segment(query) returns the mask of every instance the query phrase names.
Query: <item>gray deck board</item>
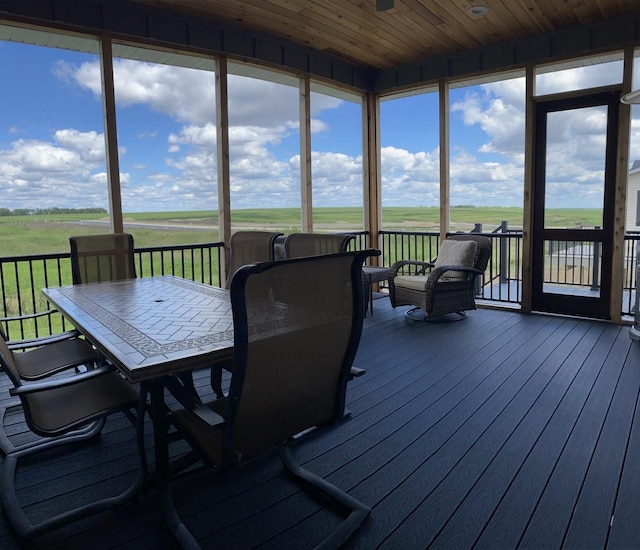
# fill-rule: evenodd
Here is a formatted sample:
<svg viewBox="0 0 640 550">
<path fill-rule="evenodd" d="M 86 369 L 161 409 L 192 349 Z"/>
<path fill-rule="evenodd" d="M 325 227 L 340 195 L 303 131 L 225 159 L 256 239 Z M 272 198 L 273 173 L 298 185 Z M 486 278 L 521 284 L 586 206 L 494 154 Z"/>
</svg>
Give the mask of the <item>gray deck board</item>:
<svg viewBox="0 0 640 550">
<path fill-rule="evenodd" d="M 348 549 L 397 548 L 640 548 L 637 496 L 640 492 L 640 419 L 637 408 L 640 385 L 640 345 L 630 339 L 628 327 L 593 321 L 485 309 L 474 310 L 464 322 L 417 323 L 404 320 L 404 308 L 392 309 L 386 299 L 377 299 L 373 315 L 367 316 L 355 366 L 367 369 L 365 375 L 350 381 L 347 398 L 351 417 L 331 429 L 321 431 L 295 445 L 294 454 L 304 465 L 373 507 L 371 516 L 347 545 Z M 205 548 L 311 548 L 334 529 L 339 519 L 300 491 L 284 476 L 277 457 L 267 457 L 220 476 L 201 470 L 175 483 L 175 499 L 185 520 Z M 18 486 L 33 513 L 46 513 L 52 506 L 81 501 L 135 471 L 133 431 L 123 418 L 110 419 L 99 441 L 65 452 L 52 453 L 50 461 L 24 465 Z M 139 500 L 40 537 L 30 547 L 110 549 L 121 548 L 175 548 L 152 494 L 143 494 Z M 0 516 L 0 547 L 10 549 L 19 546 Z M 16 438 L 28 437 L 18 414 L 7 419 Z M 203 392 L 210 393 L 205 372 L 196 381 Z M 152 440 L 149 425 L 146 444 L 151 458 Z M 6 383 L 0 378 L 0 389 L 6 397 Z"/>
</svg>

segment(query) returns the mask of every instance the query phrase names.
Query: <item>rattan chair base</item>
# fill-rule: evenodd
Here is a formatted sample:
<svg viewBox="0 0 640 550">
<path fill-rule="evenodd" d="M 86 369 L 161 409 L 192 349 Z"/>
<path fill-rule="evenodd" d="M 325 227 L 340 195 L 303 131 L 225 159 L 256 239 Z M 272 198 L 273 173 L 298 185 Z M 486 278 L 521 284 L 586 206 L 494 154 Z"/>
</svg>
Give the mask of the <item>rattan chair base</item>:
<svg viewBox="0 0 640 550">
<path fill-rule="evenodd" d="M 466 311 L 462 311 L 433 316 L 427 316 L 421 308 L 417 307 L 413 307 L 408 310 L 404 314 L 407 319 L 418 322 L 451 322 L 464 320 L 468 316 Z"/>
</svg>

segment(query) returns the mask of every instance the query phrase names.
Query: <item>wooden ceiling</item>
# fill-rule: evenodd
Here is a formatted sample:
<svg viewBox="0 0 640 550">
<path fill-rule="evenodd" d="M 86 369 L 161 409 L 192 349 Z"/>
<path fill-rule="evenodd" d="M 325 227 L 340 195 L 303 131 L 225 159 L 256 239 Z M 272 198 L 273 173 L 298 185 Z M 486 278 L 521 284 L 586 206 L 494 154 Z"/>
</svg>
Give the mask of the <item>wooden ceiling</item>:
<svg viewBox="0 0 640 550">
<path fill-rule="evenodd" d="M 573 26 L 640 13 L 640 0 L 395 0 L 394 7 L 386 11 L 377 12 L 375 0 L 138 0 L 137 1 L 173 11 L 199 15 L 213 21 L 268 34 L 316 49 L 362 67 L 377 69 L 387 69 L 434 56 L 466 50 L 510 40 L 551 32 Z M 469 7 L 485 5 L 489 10 L 484 16 L 470 15 Z"/>
</svg>

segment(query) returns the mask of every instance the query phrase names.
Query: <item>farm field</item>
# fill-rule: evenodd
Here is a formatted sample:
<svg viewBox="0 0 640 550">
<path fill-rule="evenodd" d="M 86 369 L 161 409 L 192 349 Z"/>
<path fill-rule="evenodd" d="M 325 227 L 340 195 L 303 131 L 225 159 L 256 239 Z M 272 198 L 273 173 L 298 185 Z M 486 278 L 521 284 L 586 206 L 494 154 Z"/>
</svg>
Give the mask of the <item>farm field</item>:
<svg viewBox="0 0 640 550">
<path fill-rule="evenodd" d="M 108 231 L 109 221 L 105 214 L 69 214 L 28 216 L 0 216 L 0 256 L 9 256 L 58 252 L 68 251 L 68 237 L 73 234 L 98 233 Z M 190 211 L 186 212 L 125 213 L 126 231 L 132 233 L 137 246 L 155 246 L 215 242 L 219 241 L 217 211 Z M 474 207 L 460 206 L 451 209 L 452 230 L 470 231 L 476 223 L 482 224 L 484 231 L 492 231 L 506 220 L 511 228 L 520 228 L 522 224 L 522 209 L 513 207 Z M 233 229 L 265 229 L 281 231 L 285 233 L 300 231 L 300 210 L 296 208 L 278 208 L 274 209 L 252 209 L 231 211 Z M 435 207 L 383 207 L 383 229 L 388 230 L 438 232 L 439 209 Z M 357 231 L 363 229 L 363 212 L 361 208 L 315 208 L 314 213 L 314 229 L 318 231 Z M 547 212 L 547 223 L 560 227 L 571 227 L 577 224 L 588 226 L 598 225 L 600 211 L 596 209 L 559 209 Z"/>
</svg>

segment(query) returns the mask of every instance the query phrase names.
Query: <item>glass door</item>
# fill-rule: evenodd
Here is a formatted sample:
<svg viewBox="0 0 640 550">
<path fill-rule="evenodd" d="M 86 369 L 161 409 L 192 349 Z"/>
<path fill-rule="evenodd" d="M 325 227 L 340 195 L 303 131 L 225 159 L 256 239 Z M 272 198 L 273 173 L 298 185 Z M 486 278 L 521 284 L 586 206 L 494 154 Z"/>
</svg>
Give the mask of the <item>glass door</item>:
<svg viewBox="0 0 640 550">
<path fill-rule="evenodd" d="M 616 173 L 617 129 L 619 98 L 619 92 L 604 92 L 581 96 L 537 102 L 535 115 L 533 244 L 532 303 L 533 310 L 609 319 L 614 205 Z M 597 182 L 589 181 L 579 172 L 566 173 L 566 156 L 572 154 L 572 147 L 566 143 L 588 147 L 588 172 L 600 174 Z M 559 197 L 573 196 L 574 201 L 559 203 Z"/>
</svg>

